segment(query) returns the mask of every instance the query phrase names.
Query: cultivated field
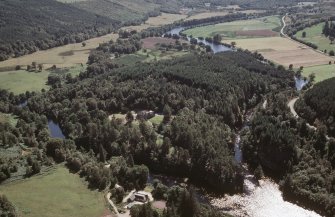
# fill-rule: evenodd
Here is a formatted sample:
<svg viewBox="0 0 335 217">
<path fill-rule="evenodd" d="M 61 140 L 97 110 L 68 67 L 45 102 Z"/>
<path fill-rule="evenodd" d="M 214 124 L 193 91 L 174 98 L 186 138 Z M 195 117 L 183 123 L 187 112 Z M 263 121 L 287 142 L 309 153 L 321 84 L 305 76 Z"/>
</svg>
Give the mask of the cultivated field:
<svg viewBox="0 0 335 217">
<path fill-rule="evenodd" d="M 322 34 L 322 30 L 324 25 L 324 23 L 320 23 L 311 27 L 306 28 L 303 30 L 296 33 L 295 37 L 296 37 L 301 40 L 308 42 L 310 42 L 318 46 L 318 49 L 322 51 L 327 50 L 328 53 L 330 50 L 334 50 L 335 52 L 335 44 L 331 44 L 329 39 Z M 306 37 L 304 38 L 302 37 L 302 33 L 305 32 L 306 32 Z"/>
<path fill-rule="evenodd" d="M 216 34 L 220 34 L 226 39 L 237 39 L 255 37 L 261 37 L 276 36 L 280 34 L 273 30 L 279 30 L 281 23 L 280 18 L 276 16 L 269 16 L 271 17 L 266 17 L 250 20 L 245 20 L 229 22 L 206 26 L 189 29 L 183 32 L 188 35 L 192 35 L 196 37 L 211 37 Z"/>
<path fill-rule="evenodd" d="M 307 77 L 311 74 L 314 73 L 315 75 L 315 82 L 320 82 L 327 79 L 334 77 L 335 77 L 335 65 L 333 64 L 329 65 L 328 63 L 327 65 L 323 65 L 317 66 L 307 67 L 303 69 L 303 76 Z"/>
<path fill-rule="evenodd" d="M 157 44 L 170 44 L 170 43 L 174 44 L 176 40 L 170 38 L 154 37 L 150 37 L 148 38 L 142 39 L 141 42 L 143 43 L 142 46 L 143 48 L 148 49 L 155 49 Z M 187 42 L 186 40 L 185 42 Z"/>
<path fill-rule="evenodd" d="M 267 38 L 242 39 L 236 40 L 224 40 L 225 43 L 230 43 L 233 41 L 235 41 L 238 47 L 252 51 L 257 51 L 263 55 L 266 58 L 278 64 L 283 65 L 287 67 L 291 64 L 296 68 L 303 66 L 308 67 L 306 66 L 322 65 L 326 64 L 330 61 L 334 61 L 334 58 L 329 57 L 317 52 L 310 48 L 294 41 L 286 38 L 280 37 L 271 37 Z"/>
<path fill-rule="evenodd" d="M 41 89 L 49 90 L 49 86 L 45 83 L 47 83 L 48 76 L 51 72 L 48 70 L 44 70 L 41 72 L 29 72 L 25 70 L 14 70 L 12 71 L 0 72 L 0 88 L 13 92 L 15 94 L 25 93 L 27 91 L 41 91 Z M 85 69 L 79 65 L 78 65 L 73 67 L 69 68 L 67 73 L 69 73 L 73 76 L 80 75 L 78 74 Z"/>
<path fill-rule="evenodd" d="M 229 7 L 222 8 L 228 10 L 216 11 L 210 11 L 202 12 L 190 15 L 190 16 L 185 19 L 186 20 L 202 19 L 212 17 L 220 16 L 224 16 L 230 13 L 243 13 L 247 14 L 262 13 L 265 11 L 261 10 L 249 10 L 231 11 L 233 9 L 240 9 L 233 6 Z"/>
<path fill-rule="evenodd" d="M 5 194 L 18 210 L 20 217 L 35 217 L 39 216 L 48 217 L 61 217 L 59 216 L 74 217 L 86 216 L 97 217 L 102 216 L 106 208 L 104 198 L 102 193 L 96 191 L 92 191 L 87 188 L 87 185 L 78 175 L 69 173 L 68 169 L 61 166 L 58 166 L 45 174 L 39 175 L 20 181 L 18 181 L 0 186 L 0 193 Z"/>
</svg>

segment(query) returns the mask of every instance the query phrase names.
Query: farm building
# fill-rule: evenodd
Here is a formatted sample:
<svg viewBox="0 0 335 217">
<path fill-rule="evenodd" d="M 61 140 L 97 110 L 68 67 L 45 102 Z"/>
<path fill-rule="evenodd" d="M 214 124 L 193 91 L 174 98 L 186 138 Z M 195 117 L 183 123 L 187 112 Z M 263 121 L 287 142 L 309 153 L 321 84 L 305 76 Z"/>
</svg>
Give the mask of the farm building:
<svg viewBox="0 0 335 217">
<path fill-rule="evenodd" d="M 137 115 L 136 118 L 138 119 L 142 119 L 146 120 L 154 117 L 155 116 L 155 112 L 151 110 L 143 110 L 138 112 L 137 111 Z"/>
</svg>

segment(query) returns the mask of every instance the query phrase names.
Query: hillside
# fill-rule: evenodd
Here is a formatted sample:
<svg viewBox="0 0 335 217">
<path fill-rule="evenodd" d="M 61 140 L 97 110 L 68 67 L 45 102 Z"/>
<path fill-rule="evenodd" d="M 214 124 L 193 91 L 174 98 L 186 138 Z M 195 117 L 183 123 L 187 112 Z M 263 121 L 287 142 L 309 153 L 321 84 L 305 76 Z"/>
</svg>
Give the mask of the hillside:
<svg viewBox="0 0 335 217">
<path fill-rule="evenodd" d="M 335 113 L 335 94 L 334 96 L 335 88 L 335 78 L 331 78 L 317 84 L 311 89 L 306 92 L 303 97 L 297 102 L 296 109 L 300 116 L 306 119 L 310 123 L 314 125 L 322 125 L 327 126 L 328 134 L 335 137 L 335 119 L 334 121 Z"/>
<path fill-rule="evenodd" d="M 0 60 L 4 60 L 11 56 L 19 56 L 33 52 L 39 49 L 45 49 L 71 43 L 83 41 L 83 40 L 105 34 L 113 30 L 120 25 L 118 21 L 81 10 L 69 5 L 52 0 L 29 0 L 25 1 L 15 0 L 5 0 L 0 2 Z"/>
<path fill-rule="evenodd" d="M 152 3 L 148 1 L 144 0 L 138 0 L 134 1 L 128 0 L 116 1 L 118 0 L 91 0 L 87 1 L 78 1 L 70 4 L 75 7 L 94 14 L 101 15 L 128 25 L 134 25 L 139 24 L 148 18 L 148 16 L 155 16 L 159 15 L 160 11 L 160 5 Z"/>
</svg>

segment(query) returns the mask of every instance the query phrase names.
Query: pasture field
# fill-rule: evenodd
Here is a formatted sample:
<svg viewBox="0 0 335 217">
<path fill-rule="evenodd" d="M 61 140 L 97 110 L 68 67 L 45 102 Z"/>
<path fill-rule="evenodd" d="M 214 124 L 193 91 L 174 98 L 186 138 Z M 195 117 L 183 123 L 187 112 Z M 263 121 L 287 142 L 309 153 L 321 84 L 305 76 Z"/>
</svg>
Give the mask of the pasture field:
<svg viewBox="0 0 335 217">
<path fill-rule="evenodd" d="M 18 211 L 20 217 L 34 217 L 38 216 L 51 217 L 59 217 L 64 216 L 71 217 L 88 216 L 97 217 L 102 216 L 106 208 L 103 194 L 97 191 L 93 191 L 89 190 L 86 183 L 76 174 L 71 174 L 64 166 L 58 166 L 45 173 L 22 180 L 6 184 L 0 186 L 0 193 L 6 195 L 10 201 L 14 204 Z"/>
<path fill-rule="evenodd" d="M 302 75 L 306 77 L 313 73 L 315 74 L 315 83 L 320 82 L 327 79 L 334 77 L 335 77 L 335 65 L 333 64 L 329 65 L 328 63 L 327 65 L 323 65 L 317 66 L 307 67 L 303 69 L 303 71 Z"/>
<path fill-rule="evenodd" d="M 157 44 L 170 44 L 170 43 L 174 44 L 176 40 L 171 38 L 154 37 L 151 37 L 143 39 L 140 41 L 143 42 L 142 47 L 146 49 L 155 49 Z M 184 42 L 188 43 L 188 41 L 181 41 L 181 43 L 185 43 Z"/>
<path fill-rule="evenodd" d="M 324 23 L 320 23 L 307 28 L 296 33 L 295 37 L 296 37 L 301 40 L 308 42 L 310 42 L 318 46 L 318 49 L 322 51 L 327 50 L 328 53 L 330 50 L 334 50 L 335 52 L 335 44 L 331 44 L 329 39 L 322 34 L 322 30 L 324 25 Z M 306 32 L 306 37 L 304 38 L 302 37 L 302 33 L 305 32 Z"/>
<path fill-rule="evenodd" d="M 41 72 L 29 72 L 25 70 L 12 70 L 14 71 L 10 71 L 0 72 L 0 89 L 5 89 L 14 93 L 15 94 L 25 93 L 27 91 L 40 91 L 43 89 L 48 90 L 49 86 L 45 83 L 47 83 L 48 76 L 50 73 L 54 73 L 48 70 L 44 70 Z M 80 66 L 82 65 L 76 65 L 78 66 L 71 67 L 67 73 L 71 73 L 74 76 L 78 75 L 81 71 L 85 68 Z"/>
<path fill-rule="evenodd" d="M 192 35 L 196 37 L 212 37 L 216 34 L 222 35 L 224 39 L 237 39 L 254 37 L 258 37 L 279 36 L 279 32 L 274 32 L 280 29 L 281 23 L 279 16 L 269 16 L 271 17 L 266 17 L 249 20 L 243 20 L 223 23 L 194 28 L 184 31 L 184 33 L 188 35 Z"/>
<path fill-rule="evenodd" d="M 296 68 L 302 66 L 306 67 L 311 66 L 328 64 L 329 61 L 334 61 L 335 59 L 331 57 L 322 54 L 306 46 L 289 39 L 281 37 L 270 37 L 266 38 L 253 38 L 249 39 L 227 40 L 222 41 L 226 43 L 236 42 L 236 46 L 245 49 L 252 51 L 257 51 L 262 54 L 265 58 L 270 60 L 278 64 L 283 65 L 287 67 L 291 64 Z"/>
</svg>

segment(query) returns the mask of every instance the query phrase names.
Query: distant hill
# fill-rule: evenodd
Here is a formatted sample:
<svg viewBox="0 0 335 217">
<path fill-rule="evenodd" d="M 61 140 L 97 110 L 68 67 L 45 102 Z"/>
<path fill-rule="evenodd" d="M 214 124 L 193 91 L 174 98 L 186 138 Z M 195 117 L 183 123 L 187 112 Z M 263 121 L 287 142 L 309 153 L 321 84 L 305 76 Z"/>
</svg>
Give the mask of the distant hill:
<svg viewBox="0 0 335 217">
<path fill-rule="evenodd" d="M 90 0 L 86 1 L 80 0 L 62 0 L 58 1 L 54 0 L 0 0 L 0 61 L 13 57 L 20 56 L 34 52 L 38 50 L 42 50 L 71 43 L 80 42 L 86 39 L 106 34 L 112 32 L 122 25 L 129 24 L 137 24 L 142 22 L 150 16 L 157 16 L 160 12 L 160 5 L 146 0 L 123 0 L 119 1 L 115 0 Z"/>
</svg>

